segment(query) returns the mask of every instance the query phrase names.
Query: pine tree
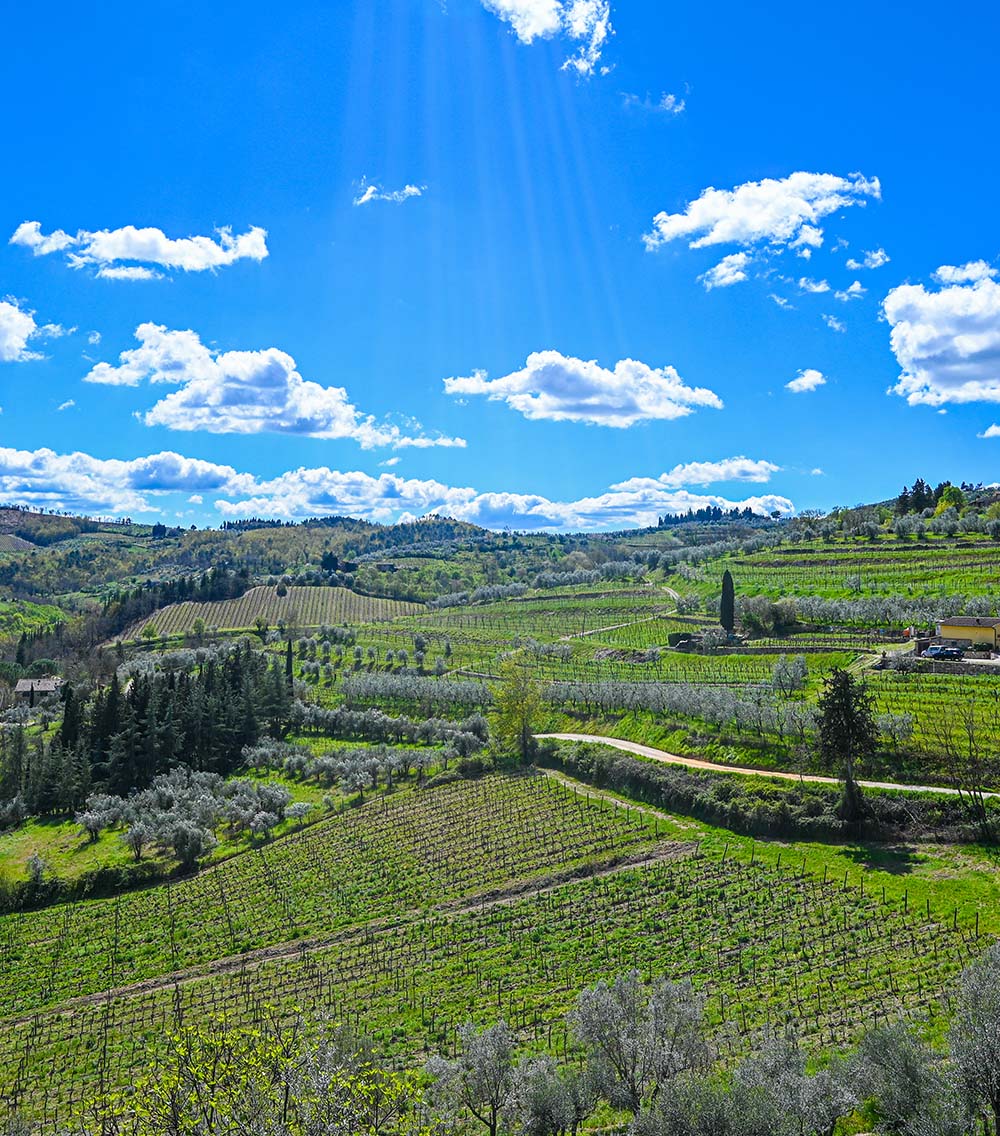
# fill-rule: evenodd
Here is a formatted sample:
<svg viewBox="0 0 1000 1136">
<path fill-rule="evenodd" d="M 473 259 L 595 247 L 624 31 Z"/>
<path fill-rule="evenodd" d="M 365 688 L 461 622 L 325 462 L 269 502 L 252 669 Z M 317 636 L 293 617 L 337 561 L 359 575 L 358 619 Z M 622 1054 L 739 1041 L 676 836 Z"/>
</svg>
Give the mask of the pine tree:
<svg viewBox="0 0 1000 1136">
<path fill-rule="evenodd" d="M 728 568 L 724 573 L 722 580 L 722 592 L 720 606 L 720 624 L 727 633 L 732 635 L 735 627 L 735 591 L 733 578 Z"/>
</svg>

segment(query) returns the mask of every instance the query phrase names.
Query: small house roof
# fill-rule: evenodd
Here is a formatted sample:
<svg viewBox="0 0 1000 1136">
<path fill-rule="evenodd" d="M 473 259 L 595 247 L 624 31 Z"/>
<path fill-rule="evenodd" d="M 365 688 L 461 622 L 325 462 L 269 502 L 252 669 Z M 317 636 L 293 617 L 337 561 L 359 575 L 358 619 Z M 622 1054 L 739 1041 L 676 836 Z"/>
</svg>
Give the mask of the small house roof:
<svg viewBox="0 0 1000 1136">
<path fill-rule="evenodd" d="M 18 680 L 15 689 L 15 693 L 53 693 L 57 691 L 62 682 L 61 678 L 51 677 L 47 678 L 22 679 Z"/>
<path fill-rule="evenodd" d="M 1000 618 L 988 617 L 973 617 L 958 616 L 941 619 L 938 626 L 976 627 L 987 627 L 996 628 L 1000 627 Z"/>
</svg>

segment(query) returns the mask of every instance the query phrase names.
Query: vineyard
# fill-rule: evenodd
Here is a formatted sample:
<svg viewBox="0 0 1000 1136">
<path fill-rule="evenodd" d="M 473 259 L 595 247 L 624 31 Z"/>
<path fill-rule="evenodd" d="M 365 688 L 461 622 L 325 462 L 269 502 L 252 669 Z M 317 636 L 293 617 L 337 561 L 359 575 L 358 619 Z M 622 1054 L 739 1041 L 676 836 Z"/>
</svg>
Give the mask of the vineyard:
<svg viewBox="0 0 1000 1136">
<path fill-rule="evenodd" d="M 108 985 L 132 983 L 276 944 L 454 899 L 558 866 L 573 865 L 652 842 L 651 826 L 631 824 L 616 811 L 582 807 L 578 797 L 544 778 L 526 776 L 453 783 L 432 791 L 385 798 L 171 884 L 91 902 L 51 907 L 35 912 L 0 917 L 0 1003 L 8 1014 L 29 1014 L 73 996 L 96 993 Z"/>
<path fill-rule="evenodd" d="M 10 533 L 0 533 L 0 553 L 11 552 L 31 551 L 37 547 L 29 541 Z"/>
<path fill-rule="evenodd" d="M 0 1078 L 12 1103 L 52 1124 L 68 1119 L 88 1092 L 127 1081 L 150 1058 L 167 1030 L 184 1021 L 250 1023 L 324 1012 L 371 1032 L 381 1048 L 410 1065 L 429 1050 L 452 1051 L 458 1024 L 505 1017 L 525 1042 L 563 1052 L 567 1045 L 563 1016 L 581 985 L 635 967 L 649 975 L 689 976 L 709 994 L 709 1016 L 724 1054 L 744 1051 L 750 1034 L 766 1025 L 795 1025 L 813 1047 L 845 1043 L 873 1024 L 916 1010 L 938 1018 L 948 981 L 985 946 L 967 917 L 876 895 L 863 881 L 812 877 L 770 850 L 765 865 L 752 845 L 748 854 L 700 854 L 697 846 L 657 839 L 649 821 L 633 811 L 598 806 L 539 777 L 448 786 L 438 804 L 410 806 L 388 824 L 382 801 L 321 828 L 329 847 L 305 878 L 295 878 L 273 848 L 257 867 L 264 877 L 224 880 L 218 868 L 198 878 L 199 900 L 181 884 L 148 893 L 130 910 L 124 897 L 102 920 L 79 919 L 78 909 L 49 913 L 45 930 L 29 915 L 7 920 L 4 971 L 18 956 L 20 976 L 35 979 L 27 990 L 8 980 L 4 999 L 15 999 L 0 1037 Z M 586 834 L 599 860 L 579 879 L 567 873 Z M 362 860 L 379 879 L 368 889 L 351 883 Z M 314 856 L 322 850 L 313 831 L 300 840 Z M 380 861 L 400 841 L 407 852 L 385 864 Z M 323 929 L 324 939 L 296 939 L 308 927 Z M 272 941 L 286 944 L 248 954 L 251 944 Z M 355 855 L 342 872 L 337 856 L 353 847 Z M 410 859 L 423 857 L 424 877 Z"/>
<path fill-rule="evenodd" d="M 915 597 L 940 597 L 955 594 L 982 594 L 1000 592 L 1000 556 L 993 541 L 914 543 L 903 542 L 831 546 L 819 541 L 791 548 L 773 549 L 743 557 L 724 557 L 692 570 L 688 582 L 706 594 L 718 594 L 726 567 L 734 574 L 741 595 L 796 596 L 818 596 L 832 598 L 850 598 L 869 595 Z"/>
<path fill-rule="evenodd" d="M 285 595 L 279 595 L 273 586 L 261 586 L 250 589 L 238 599 L 205 603 L 185 602 L 162 609 L 129 630 L 128 637 L 140 637 L 148 626 L 158 634 L 169 637 L 191 635 L 199 619 L 206 630 L 228 631 L 252 629 L 261 621 L 268 627 L 304 628 L 378 622 L 417 612 L 421 606 L 412 603 L 360 595 L 345 588 L 329 587 L 288 587 Z"/>
</svg>

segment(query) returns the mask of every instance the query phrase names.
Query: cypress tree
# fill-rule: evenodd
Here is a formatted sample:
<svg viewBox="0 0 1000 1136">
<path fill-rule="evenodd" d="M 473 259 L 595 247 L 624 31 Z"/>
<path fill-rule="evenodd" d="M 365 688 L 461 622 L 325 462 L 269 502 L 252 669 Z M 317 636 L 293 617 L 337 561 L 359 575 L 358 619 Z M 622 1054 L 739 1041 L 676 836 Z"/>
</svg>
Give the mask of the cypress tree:
<svg viewBox="0 0 1000 1136">
<path fill-rule="evenodd" d="M 725 631 L 731 635 L 735 627 L 735 591 L 733 578 L 728 568 L 724 573 L 722 581 L 722 592 L 720 606 L 720 624 Z"/>
<path fill-rule="evenodd" d="M 817 727 L 820 755 L 826 766 L 832 770 L 841 769 L 845 788 L 842 809 L 843 819 L 854 822 L 862 817 L 863 811 L 860 789 L 856 780 L 856 767 L 872 756 L 878 746 L 879 732 L 875 719 L 872 698 L 865 685 L 846 670 L 834 669 L 825 681 L 825 688 L 818 701 Z"/>
</svg>

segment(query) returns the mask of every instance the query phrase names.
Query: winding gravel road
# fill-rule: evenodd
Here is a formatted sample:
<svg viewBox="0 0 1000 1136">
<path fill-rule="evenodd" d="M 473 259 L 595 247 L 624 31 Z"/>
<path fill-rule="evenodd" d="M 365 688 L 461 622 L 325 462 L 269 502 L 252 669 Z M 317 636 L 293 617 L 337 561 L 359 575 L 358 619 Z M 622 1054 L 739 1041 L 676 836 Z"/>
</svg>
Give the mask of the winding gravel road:
<svg viewBox="0 0 1000 1136">
<path fill-rule="evenodd" d="M 538 739 L 549 739 L 601 744 L 665 763 L 714 772 L 758 776 L 784 780 L 834 785 L 840 784 L 839 779 L 818 775 L 766 770 L 724 765 L 674 754 L 635 742 L 596 735 L 572 733 L 537 734 Z M 871 781 L 858 781 L 862 788 L 906 791 L 916 793 L 932 793 L 959 796 L 961 791 L 954 788 Z M 987 792 L 983 797 L 996 797 L 1000 794 Z"/>
</svg>

